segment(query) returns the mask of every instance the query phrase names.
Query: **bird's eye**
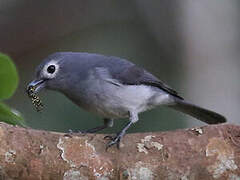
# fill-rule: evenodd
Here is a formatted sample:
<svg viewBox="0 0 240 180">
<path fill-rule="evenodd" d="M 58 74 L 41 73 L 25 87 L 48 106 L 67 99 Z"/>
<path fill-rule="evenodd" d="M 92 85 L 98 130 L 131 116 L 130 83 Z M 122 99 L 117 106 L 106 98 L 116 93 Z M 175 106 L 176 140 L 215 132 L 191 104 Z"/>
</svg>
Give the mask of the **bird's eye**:
<svg viewBox="0 0 240 180">
<path fill-rule="evenodd" d="M 47 71 L 48 73 L 53 74 L 54 73 L 56 68 L 55 67 L 54 65 L 50 65 L 49 67 L 48 65 Z"/>
</svg>

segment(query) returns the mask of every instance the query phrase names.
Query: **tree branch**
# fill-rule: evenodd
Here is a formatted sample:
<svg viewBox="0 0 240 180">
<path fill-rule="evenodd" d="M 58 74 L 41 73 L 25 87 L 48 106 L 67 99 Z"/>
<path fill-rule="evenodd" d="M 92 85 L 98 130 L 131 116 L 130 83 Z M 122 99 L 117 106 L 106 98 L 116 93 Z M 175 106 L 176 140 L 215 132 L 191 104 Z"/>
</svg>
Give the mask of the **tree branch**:
<svg viewBox="0 0 240 180">
<path fill-rule="evenodd" d="M 168 132 L 142 133 L 129 134 L 124 137 L 119 151 L 116 147 L 109 148 L 107 152 L 105 149 L 106 141 L 103 134 L 91 134 L 68 137 L 61 133 L 59 133 L 22 128 L 0 123 L 0 179 L 85 179 L 99 179 L 97 180 L 118 179 L 193 179 L 240 179 L 240 126 L 234 125 L 218 125 L 206 126 L 198 128 L 179 130 Z"/>
</svg>

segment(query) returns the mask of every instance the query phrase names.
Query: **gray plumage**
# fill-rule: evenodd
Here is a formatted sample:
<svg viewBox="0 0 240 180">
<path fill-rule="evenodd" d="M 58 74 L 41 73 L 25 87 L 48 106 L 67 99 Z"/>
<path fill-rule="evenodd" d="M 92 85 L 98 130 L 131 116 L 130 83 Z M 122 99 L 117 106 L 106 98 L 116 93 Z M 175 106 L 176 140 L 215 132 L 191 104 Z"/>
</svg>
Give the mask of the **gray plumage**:
<svg viewBox="0 0 240 180">
<path fill-rule="evenodd" d="M 118 143 L 130 125 L 138 120 L 138 114 L 142 112 L 160 105 L 165 105 L 182 112 L 190 115 L 202 121 L 212 124 L 221 123 L 226 121 L 225 117 L 212 111 L 188 103 L 174 90 L 165 84 L 153 75 L 145 70 L 126 60 L 117 57 L 105 56 L 97 54 L 65 52 L 51 54 L 39 65 L 36 71 L 36 80 L 32 82 L 29 86 L 38 86 L 37 91 L 44 87 L 48 89 L 56 90 L 63 93 L 75 103 L 86 110 L 100 115 L 105 118 L 105 125 L 94 129 L 95 130 L 99 130 L 112 125 L 112 119 L 127 117 L 129 117 L 130 121 L 126 126 L 116 137 L 112 138 L 108 146 Z M 94 132 L 91 129 L 89 132 Z M 55 66 L 50 68 L 49 66 Z"/>
</svg>

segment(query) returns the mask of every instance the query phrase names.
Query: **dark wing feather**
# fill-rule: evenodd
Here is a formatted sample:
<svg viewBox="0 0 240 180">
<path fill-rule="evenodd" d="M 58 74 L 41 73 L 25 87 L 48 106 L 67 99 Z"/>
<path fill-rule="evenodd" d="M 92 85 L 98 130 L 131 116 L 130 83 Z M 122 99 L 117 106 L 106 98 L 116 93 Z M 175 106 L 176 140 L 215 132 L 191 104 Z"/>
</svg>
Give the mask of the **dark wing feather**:
<svg viewBox="0 0 240 180">
<path fill-rule="evenodd" d="M 135 65 L 132 65 L 121 72 L 117 74 L 116 73 L 113 77 L 123 84 L 132 85 L 147 85 L 156 87 L 178 98 L 183 99 L 181 96 L 179 96 L 177 92 L 161 81 L 150 73 L 139 67 Z"/>
</svg>

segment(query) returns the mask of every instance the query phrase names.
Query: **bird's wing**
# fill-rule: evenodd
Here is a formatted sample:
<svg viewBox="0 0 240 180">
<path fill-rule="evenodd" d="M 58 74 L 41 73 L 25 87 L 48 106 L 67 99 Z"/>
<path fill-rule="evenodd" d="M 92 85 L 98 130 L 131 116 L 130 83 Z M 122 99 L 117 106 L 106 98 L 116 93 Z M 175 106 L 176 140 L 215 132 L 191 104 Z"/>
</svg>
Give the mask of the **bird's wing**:
<svg viewBox="0 0 240 180">
<path fill-rule="evenodd" d="M 128 85 L 146 85 L 156 87 L 178 98 L 183 99 L 181 96 L 179 96 L 177 92 L 167 85 L 154 76 L 153 75 L 142 68 L 139 67 L 135 65 L 131 65 L 131 66 L 125 69 L 121 72 L 112 74 L 113 78 L 118 80 L 120 83 Z"/>
</svg>

